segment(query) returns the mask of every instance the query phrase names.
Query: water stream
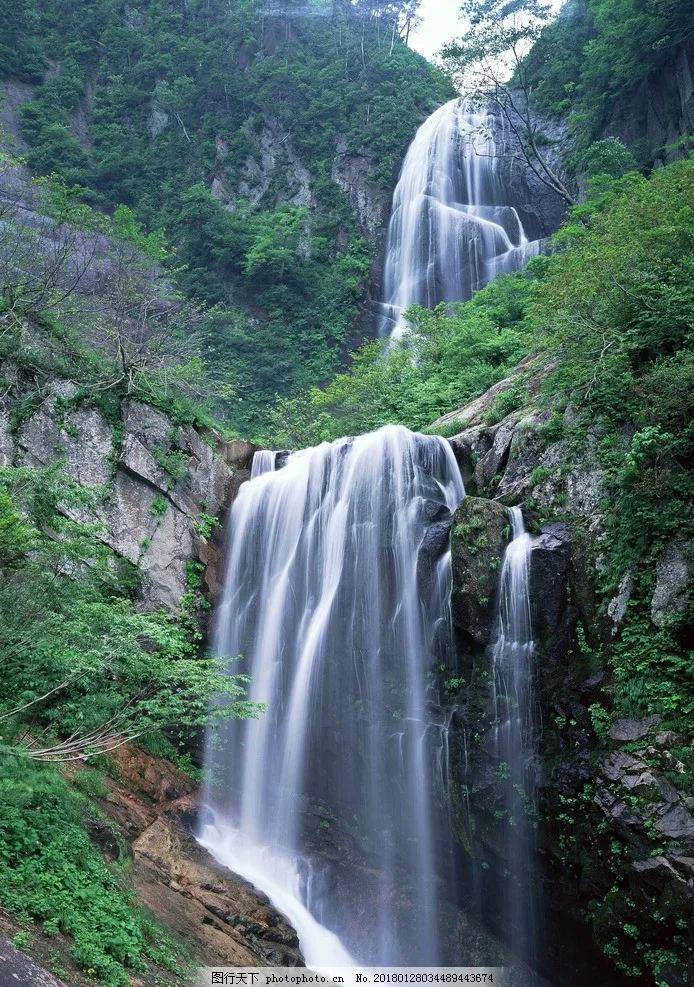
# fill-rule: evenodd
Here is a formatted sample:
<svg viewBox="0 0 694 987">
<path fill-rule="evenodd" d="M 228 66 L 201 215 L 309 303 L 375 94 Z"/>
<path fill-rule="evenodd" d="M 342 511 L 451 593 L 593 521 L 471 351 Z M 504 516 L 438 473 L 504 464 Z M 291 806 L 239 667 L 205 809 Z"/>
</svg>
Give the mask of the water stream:
<svg viewBox="0 0 694 987">
<path fill-rule="evenodd" d="M 540 241 L 528 239 L 509 185 L 508 153 L 509 139 L 501 119 L 486 109 L 476 109 L 463 99 L 454 99 L 440 108 L 423 123 L 408 150 L 394 194 L 387 241 L 379 335 L 398 338 L 408 326 L 403 314 L 414 304 L 432 307 L 441 302 L 465 301 L 498 274 L 518 270 L 540 249 Z"/>
<path fill-rule="evenodd" d="M 446 961 L 439 881 L 450 868 L 453 850 L 445 793 L 447 722 L 435 686 L 437 666 L 450 662 L 450 516 L 465 493 L 449 443 L 389 425 L 378 432 L 293 453 L 279 470 L 265 453 L 256 458 L 253 479 L 242 487 L 228 519 L 231 536 L 223 598 L 218 614 L 214 647 L 219 654 L 245 657 L 231 669 L 251 673 L 250 699 L 268 704 L 261 719 L 227 724 L 216 754 L 211 743 L 208 761 L 222 784 L 207 794 L 211 811 L 200 833 L 201 842 L 222 862 L 266 892 L 297 926 L 306 960 L 312 964 L 435 965 Z"/>
<path fill-rule="evenodd" d="M 534 716 L 532 659 L 534 648 L 529 585 L 532 538 L 525 530 L 520 508 L 512 506 L 509 510 L 512 538 L 506 550 L 501 571 L 495 639 L 491 650 L 493 702 L 495 718 L 494 738 L 495 760 L 502 783 L 504 816 L 500 827 L 504 859 L 508 862 L 497 896 L 502 913 L 499 922 L 515 955 L 532 964 L 535 959 L 537 902 L 536 883 L 533 867 L 536 851 L 534 832 L 537 778 L 536 730 Z"/>
</svg>

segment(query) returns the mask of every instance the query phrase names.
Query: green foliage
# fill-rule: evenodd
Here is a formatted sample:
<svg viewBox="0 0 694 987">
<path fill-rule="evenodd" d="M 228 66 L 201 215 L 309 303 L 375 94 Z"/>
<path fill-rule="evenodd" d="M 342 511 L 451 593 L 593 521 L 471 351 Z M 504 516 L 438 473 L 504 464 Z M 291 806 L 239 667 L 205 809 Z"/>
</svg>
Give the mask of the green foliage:
<svg viewBox="0 0 694 987">
<path fill-rule="evenodd" d="M 593 143 L 574 159 L 574 169 L 585 174 L 590 178 L 600 175 L 606 175 L 613 178 L 617 178 L 636 169 L 636 161 L 634 155 L 617 138 L 612 137 Z"/>
<path fill-rule="evenodd" d="M 603 590 L 607 599 L 614 595 L 626 570 L 632 573 L 634 588 L 625 626 L 611 656 L 615 677 L 614 700 L 618 713 L 635 715 L 655 712 L 686 725 L 691 722 L 692 698 L 687 685 L 688 658 L 681 639 L 687 615 L 661 631 L 652 626 L 650 611 L 656 561 L 663 546 L 687 530 L 691 488 L 687 470 L 692 444 L 692 379 L 691 328 L 694 323 L 693 264 L 694 162 L 679 162 L 654 173 L 649 180 L 633 173 L 600 188 L 595 200 L 574 212 L 574 218 L 556 239 L 565 248 L 546 263 L 533 288 L 533 321 L 557 367 L 548 384 L 549 399 L 572 403 L 578 414 L 576 429 L 600 435 L 598 452 L 606 473 L 608 538 L 604 541 Z"/>
<path fill-rule="evenodd" d="M 196 637 L 191 635 L 189 623 L 164 613 L 141 613 L 129 598 L 130 582 L 108 548 L 100 542 L 96 526 L 71 522 L 63 513 L 67 503 L 82 511 L 91 509 L 93 496 L 71 486 L 57 469 L 43 471 L 3 470 L 0 474 L 0 555 L 2 571 L 0 586 L 0 651 L 4 672 L 0 692 L 0 712 L 27 705 L 28 715 L 57 737 L 73 733 L 82 737 L 112 722 L 116 739 L 154 734 L 169 725 L 199 727 L 207 722 L 210 699 L 221 694 L 227 701 L 214 716 L 251 716 L 256 708 L 244 701 L 242 680 L 225 674 L 215 658 L 198 658 Z M 54 689 L 48 701 L 36 701 Z M 8 723 L 21 723 L 21 712 Z M 22 515 L 16 506 L 19 498 L 23 506 Z"/>
<path fill-rule="evenodd" d="M 178 423 L 210 424 L 209 408 L 226 393 L 213 370 L 204 364 L 204 316 L 199 305 L 186 301 L 156 263 L 170 254 L 160 232 L 146 233 L 130 209 L 120 206 L 109 218 L 79 201 L 79 191 L 51 178 L 30 182 L 30 195 L 37 212 L 46 217 L 45 223 L 27 222 L 27 211 L 19 204 L 5 203 L 0 234 L 0 356 L 21 365 L 32 374 L 57 373 L 81 384 L 77 397 L 57 404 L 61 427 L 70 435 L 69 411 L 87 396 L 99 406 L 106 418 L 120 428 L 120 400 L 133 395 L 166 411 Z M 39 398 L 33 389 L 14 404 L 12 426 L 16 429 L 33 411 Z M 17 162 L 3 157 L 0 169 L 16 168 Z M 99 286 L 95 303 L 94 274 Z"/>
<path fill-rule="evenodd" d="M 187 295 L 218 308 L 206 322 L 206 363 L 234 386 L 234 401 L 226 400 L 225 410 L 234 425 L 250 437 L 257 430 L 274 395 L 290 395 L 331 378 L 353 336 L 373 257 L 357 231 L 351 205 L 332 177 L 337 152 L 361 155 L 370 165 L 373 186 L 389 191 L 410 139 L 422 118 L 453 93 L 445 76 L 420 57 L 370 19 L 356 19 L 348 5 L 337 4 L 331 17 L 265 19 L 253 0 L 169 4 L 154 0 L 128 12 L 112 0 L 72 6 L 59 0 L 23 0 L 6 12 L 10 28 L 7 52 L 0 48 L 0 74 L 40 82 L 35 99 L 21 110 L 30 167 L 38 174 L 55 174 L 81 188 L 82 199 L 114 214 L 115 225 L 130 226 L 123 202 L 149 230 L 165 229 L 178 253 L 162 255 L 160 240 L 140 243 L 147 253 L 169 263 Z M 266 141 L 272 140 L 276 162 L 273 180 L 256 177 Z M 213 177 L 231 199 L 228 209 L 209 192 Z M 74 137 L 76 116 L 89 140 Z"/>
<path fill-rule="evenodd" d="M 88 796 L 95 799 L 105 798 L 108 794 L 109 789 L 105 782 L 104 777 L 98 770 L 91 769 L 77 771 L 73 778 L 73 782 L 78 789 L 83 793 Z"/>
<path fill-rule="evenodd" d="M 597 703 L 589 705 L 589 712 L 593 728 L 597 736 L 603 740 L 608 737 L 611 727 L 612 719 L 610 715 L 604 707 Z"/>
<path fill-rule="evenodd" d="M 220 523 L 219 519 L 202 511 L 195 523 L 195 529 L 200 536 L 206 540 L 209 540 Z"/>
<path fill-rule="evenodd" d="M 160 450 L 155 450 L 154 457 L 157 462 L 171 477 L 174 482 L 176 482 L 184 477 L 188 471 L 190 458 L 184 451 L 175 449 L 170 451 Z"/>
<path fill-rule="evenodd" d="M 573 0 L 543 32 L 524 63 L 538 109 L 550 113 L 570 113 L 569 122 L 580 152 L 597 139 L 618 105 L 625 106 L 638 97 L 639 87 L 674 64 L 676 51 L 690 39 L 692 3 L 688 0 Z M 654 157 L 662 149 L 652 148 L 650 152 Z"/>
<path fill-rule="evenodd" d="M 157 494 L 153 501 L 150 509 L 153 516 L 160 518 L 165 514 L 168 508 L 168 501 L 163 495 Z"/>
<path fill-rule="evenodd" d="M 551 470 L 545 467 L 539 466 L 531 472 L 531 483 L 533 487 L 539 485 L 551 475 Z"/>
<path fill-rule="evenodd" d="M 70 787 L 54 766 L 27 764 L 23 758 L 3 757 L 0 761 L 0 899 L 18 918 L 41 923 L 45 935 L 62 933 L 70 937 L 72 957 L 85 972 L 107 987 L 129 987 L 130 973 L 146 973 L 150 961 L 177 973 L 183 973 L 184 956 L 180 947 L 135 904 L 133 894 L 116 865 L 108 865 L 90 841 L 85 825 L 87 817 L 97 812 L 83 796 Z M 26 948 L 29 939 L 25 933 L 17 948 Z"/>
<path fill-rule="evenodd" d="M 100 771 L 79 770 L 69 785 L 56 764 L 36 761 L 40 748 L 49 761 L 73 760 L 79 751 L 89 757 L 99 752 L 98 736 L 107 736 L 106 750 L 134 737 L 171 751 L 162 730 L 200 727 L 219 717 L 255 715 L 259 708 L 243 699 L 243 678 L 226 675 L 219 660 L 198 657 L 199 639 L 187 614 L 142 613 L 131 598 L 132 575 L 101 541 L 99 524 L 77 523 L 66 514 L 90 515 L 98 506 L 98 494 L 71 484 L 58 466 L 50 470 L 6 469 L 0 470 L 0 659 L 3 669 L 0 696 L 0 902 L 22 921 L 39 923 L 44 934 L 69 936 L 72 959 L 90 976 L 107 987 L 127 987 L 133 975 L 145 974 L 152 965 L 185 978 L 184 954 L 138 905 L 122 866 L 106 863 L 89 838 L 90 823 L 100 812 L 89 800 L 104 798 L 108 789 Z M 212 698 L 223 697 L 222 705 L 210 715 Z M 27 937 L 18 939 L 18 946 L 27 947 Z"/>
<path fill-rule="evenodd" d="M 531 284 L 524 275 L 500 277 L 468 303 L 449 308 L 443 305 L 432 311 L 417 307 L 408 314 L 413 329 L 399 344 L 367 343 L 353 358 L 351 368 L 322 390 L 316 388 L 294 399 L 278 402 L 269 421 L 269 437 L 276 447 L 305 445 L 349 434 L 366 432 L 389 422 L 401 423 L 418 430 L 427 427 L 436 417 L 478 395 L 509 372 L 527 351 L 528 339 L 524 317 Z"/>
<path fill-rule="evenodd" d="M 497 424 L 510 414 L 522 408 L 528 401 L 528 395 L 527 390 L 522 381 L 518 381 L 498 396 L 489 410 L 484 415 L 484 420 L 485 424 L 492 425 Z"/>
</svg>

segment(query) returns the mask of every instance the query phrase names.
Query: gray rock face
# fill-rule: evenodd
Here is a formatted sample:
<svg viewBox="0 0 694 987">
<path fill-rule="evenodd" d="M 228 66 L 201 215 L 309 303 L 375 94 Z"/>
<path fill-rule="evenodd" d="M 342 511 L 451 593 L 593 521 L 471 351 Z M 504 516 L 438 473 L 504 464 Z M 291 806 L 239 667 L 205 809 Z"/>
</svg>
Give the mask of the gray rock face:
<svg viewBox="0 0 694 987">
<path fill-rule="evenodd" d="M 534 171 L 526 166 L 519 151 L 519 142 L 512 132 L 512 125 L 523 125 L 522 120 L 526 105 L 522 92 L 515 92 L 513 99 L 517 112 L 511 111 L 511 121 L 504 121 L 500 114 L 500 130 L 505 136 L 505 145 L 498 163 L 506 187 L 512 191 L 511 198 L 530 239 L 541 239 L 550 235 L 559 227 L 566 214 L 567 206 L 565 200 L 542 181 L 539 167 Z M 542 156 L 549 169 L 566 185 L 567 181 L 564 171 L 564 158 L 569 146 L 565 124 L 559 119 L 542 118 L 532 113 L 533 125 L 543 136 Z"/>
<path fill-rule="evenodd" d="M 9 407 L 6 401 L 0 402 L 0 467 L 6 467 L 11 465 L 13 461 L 15 453 L 15 446 L 11 428 Z"/>
<path fill-rule="evenodd" d="M 646 769 L 646 763 L 639 759 L 625 753 L 619 752 L 614 752 L 607 755 L 602 758 L 600 764 L 602 772 L 609 781 L 619 781 L 628 775 L 632 775 L 636 776 Z"/>
<path fill-rule="evenodd" d="M 98 486 L 108 483 L 111 473 L 109 459 L 113 451 L 113 432 L 96 408 L 75 408 L 62 415 L 57 401 L 72 398 L 77 390 L 64 385 L 68 382 L 53 382 L 52 391 L 36 412 L 22 427 L 18 436 L 21 462 L 26 465 L 39 467 L 49 465 L 59 459 L 63 462 L 66 475 L 79 484 Z"/>
<path fill-rule="evenodd" d="M 457 631 L 469 638 L 477 645 L 485 645 L 490 641 L 493 629 L 494 609 L 500 565 L 509 536 L 509 521 L 507 511 L 497 503 L 468 496 L 454 515 L 452 539 L 453 590 L 452 607 L 454 625 Z"/>
<path fill-rule="evenodd" d="M 613 740 L 624 742 L 628 742 L 640 739 L 644 737 L 655 727 L 662 721 L 660 716 L 655 715 L 639 719 L 635 719 L 625 718 L 616 720 L 611 729 L 610 735 Z"/>
<path fill-rule="evenodd" d="M 603 130 L 603 136 L 615 136 L 628 146 L 639 146 L 646 149 L 646 154 L 654 163 L 666 163 L 688 154 L 685 138 L 694 131 L 694 86 L 692 80 L 693 50 L 690 42 L 681 47 L 672 62 L 665 70 L 646 79 L 637 92 L 629 95 L 628 100 L 616 103 Z"/>
<path fill-rule="evenodd" d="M 592 529 L 597 532 L 597 525 L 601 519 L 601 506 L 604 495 L 604 473 L 597 457 L 597 437 L 590 432 L 587 443 L 567 475 L 566 482 L 567 506 L 570 512 L 582 517 L 593 520 Z"/>
<path fill-rule="evenodd" d="M 655 822 L 655 828 L 665 836 L 678 841 L 694 839 L 694 817 L 687 807 L 683 805 L 673 805 Z"/>
<path fill-rule="evenodd" d="M 194 539 L 195 533 L 189 517 L 172 507 L 168 508 L 157 524 L 140 562 L 140 569 L 144 576 L 143 594 L 145 602 L 155 605 L 162 604 L 171 609 L 175 609 L 186 591 L 186 563 L 194 558 Z"/>
<path fill-rule="evenodd" d="M 479 458 L 475 466 L 474 475 L 477 490 L 481 491 L 493 488 L 504 475 L 519 419 L 517 415 L 511 415 L 500 423 L 489 430 L 489 436 L 492 440 L 489 450 Z"/>
<path fill-rule="evenodd" d="M 314 207 L 314 197 L 311 187 L 312 177 L 293 147 L 290 134 L 285 131 L 279 121 L 271 117 L 265 117 L 255 136 L 257 151 L 246 159 L 236 193 L 256 206 L 267 197 L 277 176 L 281 178 L 283 190 L 271 205 L 275 206 L 282 202 L 309 208 Z"/>
<path fill-rule="evenodd" d="M 572 629 L 572 614 L 568 605 L 568 585 L 572 554 L 572 542 L 570 530 L 564 523 L 548 523 L 542 527 L 540 535 L 532 540 L 530 567 L 530 595 L 533 614 L 534 633 L 543 644 L 545 654 L 550 661 L 563 661 L 568 653 Z"/>
<path fill-rule="evenodd" d="M 35 87 L 27 83 L 7 80 L 0 83 L 0 128 L 5 135 L 9 135 L 11 142 L 11 149 L 16 153 L 24 150 L 26 146 L 21 134 L 20 117 L 20 112 L 23 105 L 34 99 Z"/>
<path fill-rule="evenodd" d="M 620 582 L 616 596 L 610 602 L 607 608 L 607 612 L 612 622 L 612 634 L 616 635 L 625 618 L 629 601 L 633 590 L 633 577 L 630 571 L 627 571 Z"/>
<path fill-rule="evenodd" d="M 203 561 L 213 570 L 220 562 L 218 549 L 198 533 L 202 516 L 220 519 L 243 478 L 247 476 L 246 467 L 250 458 L 247 450 L 222 448 L 218 454 L 192 426 L 178 426 L 163 412 L 134 399 L 123 401 L 118 431 L 69 380 L 53 378 L 35 396 L 36 408 L 12 435 L 10 424 L 14 399 L 32 394 L 33 381 L 18 379 L 0 408 L 0 465 L 41 468 L 60 463 L 65 476 L 92 494 L 85 504 L 64 506 L 65 514 L 78 521 L 96 524 L 99 537 L 117 554 L 139 568 L 141 576 L 140 596 L 145 607 L 176 609 L 187 590 L 187 566 L 190 561 Z M 219 582 L 211 571 L 206 587 L 218 591 Z M 209 442 L 216 445 L 219 439 L 210 434 Z"/>
<path fill-rule="evenodd" d="M 382 236 L 388 220 L 389 198 L 388 194 L 373 184 L 372 177 L 377 163 L 367 155 L 350 152 L 345 138 L 340 138 L 337 142 L 331 177 L 334 182 L 346 195 L 356 214 L 361 231 L 373 242 Z"/>
<path fill-rule="evenodd" d="M 0 940 L 0 983 L 9 987 L 49 987 L 67 987 L 64 983 L 47 970 L 41 967 L 25 954 L 14 948 L 9 940 L 3 937 Z"/>
<path fill-rule="evenodd" d="M 690 603 L 691 576 L 694 565 L 694 541 L 671 542 L 663 551 L 657 563 L 657 581 L 651 604 L 651 615 L 653 623 L 660 628 L 665 626 L 669 618 L 685 613 Z"/>
<path fill-rule="evenodd" d="M 170 121 L 169 114 L 165 111 L 153 107 L 148 121 L 148 131 L 151 138 L 155 138 L 167 128 Z"/>
<path fill-rule="evenodd" d="M 167 490 L 170 481 L 170 477 L 140 440 L 134 433 L 127 432 L 123 438 L 119 460 L 120 464 L 136 476 L 140 477 L 161 490 Z"/>
</svg>

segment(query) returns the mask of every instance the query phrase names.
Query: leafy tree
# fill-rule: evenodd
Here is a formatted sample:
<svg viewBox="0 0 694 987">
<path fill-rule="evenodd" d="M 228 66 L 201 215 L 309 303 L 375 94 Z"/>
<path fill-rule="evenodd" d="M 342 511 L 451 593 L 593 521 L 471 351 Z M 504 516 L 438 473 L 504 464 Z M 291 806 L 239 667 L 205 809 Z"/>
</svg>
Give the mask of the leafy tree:
<svg viewBox="0 0 694 987">
<path fill-rule="evenodd" d="M 462 38 L 446 46 L 444 53 L 449 66 L 460 78 L 473 97 L 492 104 L 498 108 L 515 139 L 513 154 L 518 156 L 546 188 L 571 205 L 576 199 L 546 154 L 543 136 L 536 121 L 533 88 L 526 69 L 525 56 L 539 37 L 550 16 L 550 6 L 540 0 L 464 0 L 461 13 L 469 20 L 470 28 Z"/>
<path fill-rule="evenodd" d="M 4 671 L 0 695 L 0 720 L 4 727 L 0 757 L 12 754 L 34 760 L 68 761 L 87 758 L 143 736 L 152 736 L 169 726 L 200 726 L 213 717 L 254 715 L 256 707 L 243 700 L 243 679 L 226 675 L 216 658 L 199 659 L 196 638 L 187 622 L 163 613 L 141 613 L 131 601 L 132 573 L 100 542 L 96 525 L 71 520 L 67 515 L 83 516 L 95 508 L 94 496 L 67 482 L 59 468 L 46 471 L 7 469 L 0 471 L 0 650 Z M 211 699 L 224 695 L 228 700 L 210 713 Z"/>
<path fill-rule="evenodd" d="M 637 169 L 636 159 L 631 151 L 617 138 L 611 137 L 592 144 L 576 158 L 575 167 L 581 172 L 592 178 L 598 175 L 606 175 L 613 178 L 620 177 L 626 173 Z"/>
</svg>

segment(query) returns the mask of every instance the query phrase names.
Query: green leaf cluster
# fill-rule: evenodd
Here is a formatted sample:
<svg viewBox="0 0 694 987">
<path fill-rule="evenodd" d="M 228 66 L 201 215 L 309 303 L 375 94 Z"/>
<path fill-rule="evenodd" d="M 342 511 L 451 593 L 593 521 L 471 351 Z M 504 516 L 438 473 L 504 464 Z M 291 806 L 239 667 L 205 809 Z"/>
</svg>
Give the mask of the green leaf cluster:
<svg viewBox="0 0 694 987">
<path fill-rule="evenodd" d="M 0 901 L 21 920 L 38 923 L 46 936 L 69 936 L 72 959 L 83 970 L 106 987 L 129 987 L 131 974 L 146 973 L 151 962 L 180 976 L 187 969 L 185 952 L 137 903 L 122 863 L 107 864 L 88 836 L 89 821 L 98 818 L 99 809 L 67 783 L 53 765 L 27 764 L 22 758 L 0 758 Z M 17 946 L 27 948 L 28 936 Z"/>
</svg>

